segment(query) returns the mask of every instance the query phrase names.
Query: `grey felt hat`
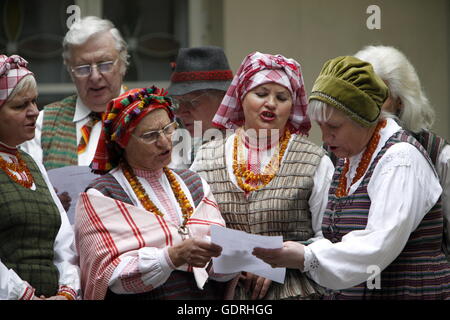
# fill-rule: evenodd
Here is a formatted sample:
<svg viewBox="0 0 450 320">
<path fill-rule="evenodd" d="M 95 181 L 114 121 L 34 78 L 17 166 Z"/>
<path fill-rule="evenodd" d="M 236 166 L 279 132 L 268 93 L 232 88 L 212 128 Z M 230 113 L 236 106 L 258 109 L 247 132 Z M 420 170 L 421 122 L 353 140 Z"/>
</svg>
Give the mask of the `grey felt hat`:
<svg viewBox="0 0 450 320">
<path fill-rule="evenodd" d="M 202 46 L 204 47 L 184 48 L 180 49 L 177 57 L 175 69 L 171 77 L 171 82 L 168 91 L 170 95 L 183 95 L 193 91 L 208 89 L 214 89 L 226 91 L 231 83 L 233 76 L 228 61 L 222 48 L 214 46 Z"/>
</svg>

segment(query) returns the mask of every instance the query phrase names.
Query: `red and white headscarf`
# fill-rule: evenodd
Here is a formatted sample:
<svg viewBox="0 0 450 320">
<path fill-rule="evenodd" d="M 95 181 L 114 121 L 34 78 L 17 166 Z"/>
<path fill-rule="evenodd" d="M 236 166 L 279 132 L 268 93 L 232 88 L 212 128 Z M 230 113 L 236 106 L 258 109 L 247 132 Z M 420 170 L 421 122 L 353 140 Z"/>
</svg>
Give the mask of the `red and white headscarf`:
<svg viewBox="0 0 450 320">
<path fill-rule="evenodd" d="M 17 55 L 13 55 L 9 57 L 5 55 L 0 55 L 0 107 L 5 103 L 11 93 L 17 85 L 24 77 L 28 75 L 32 75 L 33 73 L 27 69 L 28 62 L 24 59 Z"/>
<path fill-rule="evenodd" d="M 274 82 L 287 88 L 290 92 L 292 96 L 293 105 L 288 122 L 295 132 L 307 135 L 311 127 L 311 123 L 307 114 L 307 98 L 300 66 L 298 62 L 293 59 L 288 59 L 281 55 L 274 55 L 255 52 L 250 54 L 245 58 L 234 77 L 219 108 L 213 120 L 213 124 L 221 128 L 236 129 L 243 126 L 245 120 L 242 105 L 242 100 L 249 91 L 262 84 Z"/>
</svg>

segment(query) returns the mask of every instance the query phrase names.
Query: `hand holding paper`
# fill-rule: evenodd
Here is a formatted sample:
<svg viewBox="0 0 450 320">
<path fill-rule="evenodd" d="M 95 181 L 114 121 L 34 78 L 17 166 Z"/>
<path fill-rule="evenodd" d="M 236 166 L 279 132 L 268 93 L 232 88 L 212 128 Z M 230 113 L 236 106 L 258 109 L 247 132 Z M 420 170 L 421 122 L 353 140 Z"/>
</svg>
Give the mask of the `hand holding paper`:
<svg viewBox="0 0 450 320">
<path fill-rule="evenodd" d="M 242 231 L 235 230 L 213 225 L 211 228 L 211 241 L 216 244 L 222 247 L 222 254 L 218 257 L 213 259 L 214 270 L 218 273 L 232 273 L 244 271 L 253 273 L 280 283 L 284 283 L 286 268 L 273 268 L 268 264 L 254 256 L 252 253 L 254 248 L 260 248 L 273 249 L 282 248 L 283 244 L 283 240 L 281 236 L 272 237 L 249 234 Z"/>
<path fill-rule="evenodd" d="M 283 247 L 278 249 L 256 248 L 252 252 L 255 256 L 269 264 L 273 267 L 284 267 L 294 269 L 298 269 L 303 270 L 304 266 L 304 246 L 299 243 L 291 241 L 283 242 Z"/>
</svg>

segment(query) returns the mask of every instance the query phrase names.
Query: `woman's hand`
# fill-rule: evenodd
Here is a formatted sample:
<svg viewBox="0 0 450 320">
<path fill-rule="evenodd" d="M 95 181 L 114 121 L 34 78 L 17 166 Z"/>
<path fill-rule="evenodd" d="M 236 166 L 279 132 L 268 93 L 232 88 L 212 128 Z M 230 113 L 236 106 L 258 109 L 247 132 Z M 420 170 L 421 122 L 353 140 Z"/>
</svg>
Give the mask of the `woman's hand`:
<svg viewBox="0 0 450 320">
<path fill-rule="evenodd" d="M 179 244 L 168 249 L 169 256 L 171 260 L 175 267 L 177 267 L 184 264 L 188 264 L 194 267 L 203 267 L 210 261 L 212 257 L 216 257 L 220 256 L 222 249 L 220 246 L 214 244 L 204 240 L 197 238 L 190 238 L 185 240 Z"/>
<path fill-rule="evenodd" d="M 67 191 L 65 191 L 59 194 L 57 193 L 59 192 L 57 188 L 54 188 L 55 192 L 56 193 L 64 208 L 66 212 L 68 211 L 71 205 L 71 202 L 72 200 Z"/>
<path fill-rule="evenodd" d="M 267 293 L 272 281 L 268 279 L 259 276 L 248 272 L 243 272 L 240 280 L 244 282 L 244 288 L 245 292 L 251 291 L 251 300 L 263 299 Z"/>
<path fill-rule="evenodd" d="M 304 245 L 296 242 L 291 241 L 283 242 L 283 247 L 278 249 L 271 249 L 255 248 L 252 253 L 254 255 L 258 258 L 269 264 L 274 268 L 279 267 L 283 267 L 304 270 Z"/>
<path fill-rule="evenodd" d="M 64 192 L 62 193 L 57 195 L 61 202 L 63 206 L 66 211 L 66 213 L 69 209 L 70 208 L 72 199 L 71 198 L 68 193 L 69 192 Z"/>
</svg>

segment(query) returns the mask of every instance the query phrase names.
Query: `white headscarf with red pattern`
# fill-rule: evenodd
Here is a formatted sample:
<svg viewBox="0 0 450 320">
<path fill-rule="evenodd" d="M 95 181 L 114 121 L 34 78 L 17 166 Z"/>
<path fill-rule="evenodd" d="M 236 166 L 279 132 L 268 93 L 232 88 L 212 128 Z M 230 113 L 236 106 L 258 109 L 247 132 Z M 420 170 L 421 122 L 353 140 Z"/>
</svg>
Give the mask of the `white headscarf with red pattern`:
<svg viewBox="0 0 450 320">
<path fill-rule="evenodd" d="M 259 52 L 255 52 L 250 54 L 245 58 L 237 72 L 213 120 L 213 124 L 219 127 L 231 129 L 236 129 L 244 124 L 245 119 L 242 105 L 242 101 L 247 92 L 260 85 L 272 82 L 279 84 L 287 88 L 292 95 L 293 105 L 288 123 L 291 125 L 295 133 L 299 133 L 307 135 L 311 127 L 311 124 L 306 112 L 308 103 L 300 66 L 298 62 L 293 59 L 288 59 L 281 55 L 264 54 Z"/>
<path fill-rule="evenodd" d="M 28 62 L 24 59 L 17 55 L 13 55 L 9 57 L 5 55 L 0 55 L 0 107 L 5 103 L 11 93 L 17 85 L 24 77 L 28 75 L 32 75 L 33 73 L 27 69 Z"/>
</svg>

